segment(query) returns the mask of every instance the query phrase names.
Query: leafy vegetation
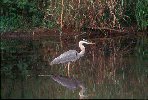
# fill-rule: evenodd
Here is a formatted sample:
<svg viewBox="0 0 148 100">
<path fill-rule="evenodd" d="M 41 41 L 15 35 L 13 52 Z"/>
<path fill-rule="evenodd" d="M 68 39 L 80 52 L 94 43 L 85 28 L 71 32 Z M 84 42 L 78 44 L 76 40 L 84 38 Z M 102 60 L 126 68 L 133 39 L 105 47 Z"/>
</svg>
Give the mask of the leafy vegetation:
<svg viewBox="0 0 148 100">
<path fill-rule="evenodd" d="M 33 27 L 45 27 L 49 28 L 56 27 L 62 25 L 61 27 L 65 26 L 66 27 L 72 27 L 76 29 L 78 29 L 88 27 L 93 27 L 91 28 L 99 27 L 116 28 L 121 29 L 123 26 L 130 25 L 133 23 L 137 23 L 138 27 L 142 30 L 146 30 L 146 29 L 148 25 L 148 19 L 147 21 L 148 15 L 148 10 L 147 6 L 148 2 L 147 0 L 108 0 L 103 0 L 99 1 L 95 0 L 67 0 L 69 1 L 61 0 L 2 0 L 1 5 L 1 19 L 0 26 L 1 30 L 0 31 L 3 32 L 13 30 L 22 29 L 24 30 Z"/>
<path fill-rule="evenodd" d="M 48 2 L 44 1 L 44 2 L 37 0 L 20 0 L 22 1 L 18 0 L 2 0 L 1 7 L 2 8 L 1 13 L 2 17 L 1 15 L 1 24 L 0 22 L 1 29 L 0 31 L 2 32 L 7 31 L 21 29 L 25 30 L 27 27 L 27 29 L 31 27 L 40 27 L 44 26 L 48 27 L 52 27 L 53 23 L 52 24 L 50 20 L 47 20 L 49 21 L 44 20 L 44 14 L 48 4 Z"/>
<path fill-rule="evenodd" d="M 148 1 L 146 0 L 138 0 L 136 4 L 135 13 L 137 23 L 140 29 L 141 27 L 142 30 L 146 30 L 146 29 L 148 25 L 148 6 L 147 8 L 148 4 Z"/>
</svg>

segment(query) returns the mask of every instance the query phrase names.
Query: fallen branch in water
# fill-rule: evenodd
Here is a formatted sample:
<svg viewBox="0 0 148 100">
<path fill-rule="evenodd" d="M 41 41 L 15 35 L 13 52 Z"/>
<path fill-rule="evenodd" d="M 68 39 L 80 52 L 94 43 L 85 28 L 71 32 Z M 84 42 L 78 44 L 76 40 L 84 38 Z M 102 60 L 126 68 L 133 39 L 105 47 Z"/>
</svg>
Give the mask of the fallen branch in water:
<svg viewBox="0 0 148 100">
<path fill-rule="evenodd" d="M 52 76 L 50 75 L 36 75 L 39 76 Z M 28 75 L 26 76 L 30 76 L 32 75 Z"/>
</svg>

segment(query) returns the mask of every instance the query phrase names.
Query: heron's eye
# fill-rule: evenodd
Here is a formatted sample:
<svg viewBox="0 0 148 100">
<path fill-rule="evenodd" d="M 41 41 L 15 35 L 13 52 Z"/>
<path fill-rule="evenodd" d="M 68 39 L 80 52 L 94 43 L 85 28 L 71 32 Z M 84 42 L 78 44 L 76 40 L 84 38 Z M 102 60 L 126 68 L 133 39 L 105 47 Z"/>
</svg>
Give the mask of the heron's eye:
<svg viewBox="0 0 148 100">
<path fill-rule="evenodd" d="M 83 39 L 83 41 L 88 42 L 86 39 Z"/>
</svg>

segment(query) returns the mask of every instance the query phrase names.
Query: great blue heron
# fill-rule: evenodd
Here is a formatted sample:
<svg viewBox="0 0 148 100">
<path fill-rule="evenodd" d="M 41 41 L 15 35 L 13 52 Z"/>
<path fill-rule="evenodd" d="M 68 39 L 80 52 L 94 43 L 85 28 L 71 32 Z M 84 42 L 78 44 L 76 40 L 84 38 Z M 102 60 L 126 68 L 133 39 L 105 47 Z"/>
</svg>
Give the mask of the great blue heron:
<svg viewBox="0 0 148 100">
<path fill-rule="evenodd" d="M 81 52 L 79 53 L 75 50 L 70 50 L 66 52 L 65 52 L 53 60 L 50 64 L 50 65 L 64 63 L 68 62 L 68 76 L 69 74 L 69 66 L 71 61 L 75 61 L 84 55 L 85 51 L 85 46 L 84 48 L 83 44 L 96 44 L 94 43 L 86 41 L 88 40 L 83 39 L 82 41 L 79 41 L 79 46 L 81 50 Z"/>
<path fill-rule="evenodd" d="M 59 75 L 50 75 L 53 80 L 57 82 L 63 86 L 67 87 L 69 89 L 73 90 L 79 87 L 81 88 L 81 89 L 79 93 L 80 98 L 83 98 L 88 96 L 84 93 L 86 93 L 86 89 L 83 83 L 80 81 L 72 77 L 63 76 Z"/>
</svg>

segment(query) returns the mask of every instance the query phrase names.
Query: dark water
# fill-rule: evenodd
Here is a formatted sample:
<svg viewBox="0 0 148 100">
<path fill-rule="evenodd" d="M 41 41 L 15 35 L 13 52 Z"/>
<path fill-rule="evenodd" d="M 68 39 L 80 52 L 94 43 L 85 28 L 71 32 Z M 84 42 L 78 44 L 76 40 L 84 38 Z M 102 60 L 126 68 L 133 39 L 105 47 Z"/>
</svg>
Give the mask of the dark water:
<svg viewBox="0 0 148 100">
<path fill-rule="evenodd" d="M 81 58 L 75 62 L 72 62 L 70 66 L 70 76 L 79 80 L 84 83 L 87 91 L 88 99 L 117 99 L 115 98 L 124 99 L 148 99 L 148 54 L 146 45 L 143 41 L 147 41 L 146 37 L 142 42 L 141 38 L 135 41 L 131 38 L 127 43 L 127 38 L 121 39 L 115 39 L 105 38 L 101 39 L 97 38 L 95 39 L 88 39 L 96 44 L 94 45 L 85 45 L 86 49 L 85 55 Z M 54 74 L 66 76 L 67 70 L 65 68 L 66 64 L 52 65 L 49 64 L 53 59 L 62 53 L 71 49 L 74 49 L 80 52 L 78 45 L 79 39 L 72 39 L 66 41 L 62 40 L 62 48 L 60 39 L 55 37 L 43 37 L 39 39 L 26 40 L 20 39 L 4 40 L 2 41 L 1 54 L 2 61 L 1 72 L 1 98 L 17 98 L 40 99 L 80 99 L 79 94 L 80 88 L 74 89 L 76 90 L 71 90 L 59 84 L 46 75 Z M 42 75 L 44 76 L 37 76 Z"/>
</svg>

